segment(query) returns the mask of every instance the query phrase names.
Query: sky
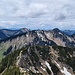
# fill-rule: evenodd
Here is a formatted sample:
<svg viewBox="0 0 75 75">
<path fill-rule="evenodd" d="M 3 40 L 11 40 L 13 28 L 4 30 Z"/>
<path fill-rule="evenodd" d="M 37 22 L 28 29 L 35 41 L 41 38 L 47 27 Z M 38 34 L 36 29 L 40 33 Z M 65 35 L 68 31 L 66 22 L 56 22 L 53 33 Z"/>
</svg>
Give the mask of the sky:
<svg viewBox="0 0 75 75">
<path fill-rule="evenodd" d="M 0 0 L 0 28 L 7 28 L 12 29 L 10 28 L 14 29 L 21 28 L 38 29 L 54 29 L 52 28 L 67 29 L 74 30 L 75 28 L 75 0 Z"/>
</svg>

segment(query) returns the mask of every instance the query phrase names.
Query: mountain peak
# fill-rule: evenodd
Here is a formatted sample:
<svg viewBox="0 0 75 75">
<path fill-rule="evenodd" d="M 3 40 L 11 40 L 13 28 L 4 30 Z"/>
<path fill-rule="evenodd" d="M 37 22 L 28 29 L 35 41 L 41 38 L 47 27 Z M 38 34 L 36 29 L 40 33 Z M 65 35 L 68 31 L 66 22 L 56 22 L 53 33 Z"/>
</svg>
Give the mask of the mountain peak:
<svg viewBox="0 0 75 75">
<path fill-rule="evenodd" d="M 53 31 L 57 32 L 61 32 L 60 31 L 58 28 L 54 28 Z"/>
<path fill-rule="evenodd" d="M 30 29 L 24 28 L 19 29 L 22 30 L 28 30 Z"/>
<path fill-rule="evenodd" d="M 28 32 L 30 30 L 26 28 L 21 28 L 20 31 L 24 32 Z"/>
</svg>

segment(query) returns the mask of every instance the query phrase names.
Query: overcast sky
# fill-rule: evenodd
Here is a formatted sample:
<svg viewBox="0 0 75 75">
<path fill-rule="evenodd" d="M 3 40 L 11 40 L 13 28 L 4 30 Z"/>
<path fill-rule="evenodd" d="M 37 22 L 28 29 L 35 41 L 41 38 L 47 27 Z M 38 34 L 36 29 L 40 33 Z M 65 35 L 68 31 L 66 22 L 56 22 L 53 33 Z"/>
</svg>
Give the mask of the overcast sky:
<svg viewBox="0 0 75 75">
<path fill-rule="evenodd" d="M 23 28 L 25 27 L 31 29 L 51 29 L 55 28 L 64 29 L 75 29 L 75 0 L 0 0 L 0 28 Z"/>
</svg>

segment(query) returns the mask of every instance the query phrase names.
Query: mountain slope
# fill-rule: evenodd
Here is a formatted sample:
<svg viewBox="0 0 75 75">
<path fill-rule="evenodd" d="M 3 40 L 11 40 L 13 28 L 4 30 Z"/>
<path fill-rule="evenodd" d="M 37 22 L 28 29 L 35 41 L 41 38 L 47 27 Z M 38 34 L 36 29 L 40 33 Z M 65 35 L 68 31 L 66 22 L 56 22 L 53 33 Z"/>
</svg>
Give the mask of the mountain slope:
<svg viewBox="0 0 75 75">
<path fill-rule="evenodd" d="M 69 47 L 74 47 L 75 45 L 75 40 L 73 36 L 71 37 L 72 36 L 68 36 L 62 32 L 58 29 L 54 29 L 52 30 L 47 30 L 49 31 L 45 30 L 37 30 L 27 31 L 23 33 L 15 35 L 16 36 L 12 36 L 2 40 L 0 40 L 0 58 L 1 60 L 3 56 L 5 56 L 11 52 L 12 50 L 19 49 L 26 46 L 26 45 L 30 45 L 31 46 L 35 45 L 46 46 L 44 45 L 53 46 L 57 46 L 55 45 L 66 47 L 66 46 Z"/>
<path fill-rule="evenodd" d="M 31 30 L 31 31 L 27 29 L 22 29 L 15 32 L 15 31 L 13 32 L 5 30 L 2 31 L 2 36 L 6 37 L 5 39 L 1 39 L 0 42 L 0 75 L 11 75 L 12 72 L 12 75 L 75 75 L 75 66 L 74 68 L 75 62 L 75 35 L 69 36 L 64 33 L 60 30 L 56 28 L 52 30 Z"/>
<path fill-rule="evenodd" d="M 20 72 L 20 73 L 19 75 L 22 75 L 20 74 L 24 75 L 75 75 L 74 72 L 75 74 L 75 66 L 74 68 L 75 60 L 75 56 L 74 51 L 75 53 L 75 48 L 71 48 L 58 46 L 52 46 L 54 47 L 50 46 L 27 46 L 27 47 L 17 50 L 14 52 L 13 52 L 5 57 L 2 61 L 1 64 L 2 62 L 2 67 L 0 65 L 0 74 L 2 71 L 1 72 L 1 68 L 3 68 L 3 71 L 6 67 L 7 69 L 6 71 L 2 73 L 2 75 L 6 75 L 8 72 L 10 73 L 8 74 L 10 75 L 11 73 L 9 72 L 12 68 L 13 69 L 15 65 L 15 68 L 19 68 L 20 69 L 16 72 Z M 17 75 L 18 75 L 18 73 L 16 74 Z M 8 61 L 9 59 L 9 63 Z"/>
</svg>

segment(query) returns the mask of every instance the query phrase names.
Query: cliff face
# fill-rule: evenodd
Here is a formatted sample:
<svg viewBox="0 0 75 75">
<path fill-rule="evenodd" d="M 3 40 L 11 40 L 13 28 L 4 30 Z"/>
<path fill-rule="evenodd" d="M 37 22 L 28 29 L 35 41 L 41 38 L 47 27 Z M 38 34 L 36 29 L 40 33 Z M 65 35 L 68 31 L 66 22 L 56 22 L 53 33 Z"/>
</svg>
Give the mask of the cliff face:
<svg viewBox="0 0 75 75">
<path fill-rule="evenodd" d="M 22 47 L 26 45 L 51 45 L 66 46 L 75 46 L 75 40 L 74 35 L 70 36 L 67 35 L 58 29 L 57 28 L 52 30 L 47 30 L 49 31 L 45 30 L 33 30 L 31 31 L 25 28 L 22 28 L 24 29 L 14 31 L 2 30 L 3 33 L 5 33 L 0 35 L 1 38 L 1 35 L 6 35 L 7 37 L 7 38 L 0 40 L 0 44 L 4 44 L 4 45 L 8 44 L 9 48 L 11 44 L 12 48 L 16 47 L 15 48 L 17 49 Z"/>
<path fill-rule="evenodd" d="M 29 45 L 31 46 L 35 45 L 44 46 L 48 45 L 49 46 L 57 46 L 55 45 L 60 46 L 67 47 L 65 46 L 70 47 L 74 47 L 75 45 L 75 40 L 73 35 L 72 37 L 67 35 L 63 33 L 59 30 L 57 29 L 53 29 L 55 30 L 47 30 L 49 31 L 43 30 L 37 30 L 29 31 L 19 34 L 18 34 L 14 36 L 12 36 L 0 41 L 0 46 L 1 56 L 8 54 L 13 50 L 17 49 L 21 49 L 21 48 L 26 46 Z"/>
<path fill-rule="evenodd" d="M 40 30 L 28 31 L 24 33 L 15 35 L 15 36 L 10 37 L 0 41 L 0 46 L 1 44 L 5 46 L 7 45 L 9 47 L 7 47 L 8 49 L 11 45 L 12 47 L 12 49 L 18 49 L 26 45 L 50 45 L 51 46 L 52 45 L 65 46 L 63 47 L 68 46 L 74 46 L 75 45 L 75 41 L 74 37 L 67 36 L 67 35 L 63 33 L 59 30 L 59 31 L 55 29 L 55 30 L 48 31 Z"/>
</svg>

